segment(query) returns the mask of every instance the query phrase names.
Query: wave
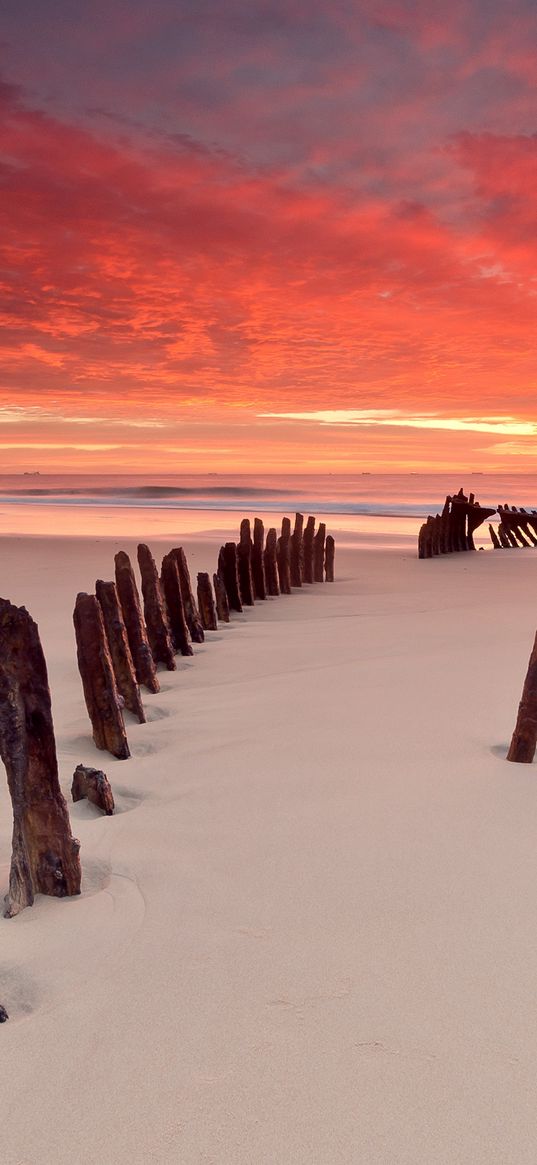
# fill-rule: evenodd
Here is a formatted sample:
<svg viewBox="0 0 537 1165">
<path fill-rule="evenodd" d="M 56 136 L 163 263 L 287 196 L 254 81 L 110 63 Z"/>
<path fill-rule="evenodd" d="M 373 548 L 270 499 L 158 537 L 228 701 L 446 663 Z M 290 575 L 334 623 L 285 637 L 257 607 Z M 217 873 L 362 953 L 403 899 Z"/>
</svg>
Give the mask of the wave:
<svg viewBox="0 0 537 1165">
<path fill-rule="evenodd" d="M 271 497 L 286 496 L 287 491 L 280 489 L 271 489 L 235 486 L 221 486 L 194 488 L 154 485 L 112 487 L 108 486 L 47 488 L 43 487 L 34 487 L 3 491 L 0 487 L 0 496 L 6 500 L 13 500 L 18 497 L 38 498 L 43 497 L 52 498 L 75 498 L 79 497 L 98 498 L 108 497 L 114 500 L 124 498 L 158 499 L 190 497 L 208 498 L 229 497 Z"/>
</svg>

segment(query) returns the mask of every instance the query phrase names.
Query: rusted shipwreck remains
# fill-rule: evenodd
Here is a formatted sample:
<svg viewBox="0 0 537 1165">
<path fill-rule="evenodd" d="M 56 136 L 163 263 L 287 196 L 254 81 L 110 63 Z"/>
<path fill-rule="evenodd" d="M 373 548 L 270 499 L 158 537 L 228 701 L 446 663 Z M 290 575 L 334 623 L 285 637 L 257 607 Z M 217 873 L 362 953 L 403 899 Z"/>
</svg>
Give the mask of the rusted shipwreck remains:
<svg viewBox="0 0 537 1165">
<path fill-rule="evenodd" d="M 457 494 L 447 496 L 442 511 L 434 516 L 429 515 L 420 528 L 418 536 L 418 558 L 428 558 L 455 552 L 476 550 L 473 535 L 480 525 L 495 514 L 499 515 L 500 521 L 496 526 L 489 522 L 488 529 L 494 550 L 537 546 L 537 510 L 528 510 L 506 504 L 495 507 L 483 507 L 476 501 L 473 492 L 467 497 L 461 488 Z"/>
</svg>

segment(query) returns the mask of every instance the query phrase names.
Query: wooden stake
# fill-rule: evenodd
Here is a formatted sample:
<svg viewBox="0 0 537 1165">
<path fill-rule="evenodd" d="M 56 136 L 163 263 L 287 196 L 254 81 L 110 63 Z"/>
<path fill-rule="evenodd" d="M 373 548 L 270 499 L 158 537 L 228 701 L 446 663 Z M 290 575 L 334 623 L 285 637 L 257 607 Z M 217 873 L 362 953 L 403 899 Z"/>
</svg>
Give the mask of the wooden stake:
<svg viewBox="0 0 537 1165">
<path fill-rule="evenodd" d="M 85 798 L 97 807 L 106 815 L 114 815 L 115 805 L 110 783 L 103 771 L 79 764 L 74 772 L 71 790 L 73 802 L 77 802 Z"/>
<path fill-rule="evenodd" d="M 290 553 L 291 526 L 289 518 L 285 517 L 282 520 L 281 534 L 277 544 L 277 563 L 278 569 L 280 590 L 282 594 L 291 594 Z"/>
<path fill-rule="evenodd" d="M 228 598 L 227 593 L 223 579 L 218 572 L 213 575 L 213 582 L 215 595 L 218 621 L 230 623 L 230 615 Z"/>
<path fill-rule="evenodd" d="M 138 561 L 142 582 L 142 591 L 144 603 L 144 613 L 150 647 L 155 663 L 163 663 L 167 670 L 172 671 L 176 669 L 174 650 L 165 602 L 155 561 L 149 547 L 145 544 L 139 544 L 137 550 Z"/>
<path fill-rule="evenodd" d="M 317 532 L 314 538 L 314 582 L 324 582 L 324 566 L 325 546 L 326 526 L 324 522 L 320 522 Z"/>
<path fill-rule="evenodd" d="M 534 758 L 537 745 L 537 635 L 536 635 L 529 663 L 518 711 L 517 721 L 506 760 L 522 763 L 531 763 Z"/>
<path fill-rule="evenodd" d="M 121 551 L 115 555 L 115 571 L 116 585 L 133 661 L 138 682 L 154 693 L 161 690 L 142 614 L 140 599 L 130 559 L 125 552 Z"/>
<path fill-rule="evenodd" d="M 334 582 L 334 568 L 335 546 L 335 542 L 332 535 L 327 535 L 325 549 L 325 576 L 327 582 Z"/>
<path fill-rule="evenodd" d="M 185 551 L 180 547 L 174 550 L 177 563 L 185 617 L 193 642 L 200 643 L 204 641 L 204 631 L 192 590 L 190 576 Z"/>
<path fill-rule="evenodd" d="M 200 617 L 205 630 L 217 630 L 218 626 L 217 619 L 217 613 L 210 580 L 209 573 L 202 572 L 197 574 L 197 594 Z"/>
<path fill-rule="evenodd" d="M 242 603 L 247 606 L 254 606 L 254 586 L 252 574 L 252 543 L 250 521 L 248 518 L 244 518 L 241 523 L 240 530 L 240 540 L 237 546 L 237 557 L 240 588 Z"/>
<path fill-rule="evenodd" d="M 270 596 L 278 596 L 280 593 L 277 559 L 277 533 L 275 528 L 269 528 L 267 535 L 266 544 L 264 554 L 264 567 L 267 591 Z"/>
<path fill-rule="evenodd" d="M 304 519 L 302 514 L 296 513 L 293 533 L 291 537 L 290 560 L 291 586 L 302 587 L 304 569 L 303 546 L 303 527 Z"/>
<path fill-rule="evenodd" d="M 78 593 L 73 616 L 75 629 L 78 665 L 82 681 L 86 705 L 92 725 L 94 742 L 98 749 L 105 749 L 118 759 L 127 759 L 130 755 L 121 704 L 122 700 L 118 691 L 106 637 L 101 608 L 95 596 L 84 593 Z"/>
<path fill-rule="evenodd" d="M 26 907 L 32 905 L 36 892 L 61 897 L 80 894 L 81 876 L 78 839 L 73 838 L 66 803 L 60 788 L 47 671 L 37 626 L 26 610 L 0 599 L 0 753 L 7 772 L 8 785 L 13 807 L 13 842 L 8 894 L 5 899 L 5 917 L 13 917 Z"/>
<path fill-rule="evenodd" d="M 313 584 L 314 580 L 314 546 L 315 524 L 315 517 L 309 516 L 304 530 L 303 541 L 303 577 L 305 583 Z"/>
<path fill-rule="evenodd" d="M 100 605 L 117 686 L 127 708 L 142 724 L 146 721 L 139 686 L 137 681 L 126 629 L 123 619 L 116 586 L 114 582 L 96 581 L 96 596 Z"/>
<path fill-rule="evenodd" d="M 256 517 L 254 520 L 254 535 L 252 553 L 252 572 L 255 598 L 259 600 L 265 600 L 267 596 L 267 588 L 264 564 L 264 525 L 261 519 Z"/>
<path fill-rule="evenodd" d="M 234 542 L 229 542 L 224 545 L 221 554 L 221 561 L 224 581 L 230 609 L 241 613 L 243 609 L 241 592 L 238 571 L 237 547 Z"/>
<path fill-rule="evenodd" d="M 190 635 L 185 615 L 177 561 L 175 550 L 164 555 L 161 566 L 161 584 L 165 598 L 172 639 L 175 650 L 183 656 L 193 656 L 193 650 Z"/>
</svg>

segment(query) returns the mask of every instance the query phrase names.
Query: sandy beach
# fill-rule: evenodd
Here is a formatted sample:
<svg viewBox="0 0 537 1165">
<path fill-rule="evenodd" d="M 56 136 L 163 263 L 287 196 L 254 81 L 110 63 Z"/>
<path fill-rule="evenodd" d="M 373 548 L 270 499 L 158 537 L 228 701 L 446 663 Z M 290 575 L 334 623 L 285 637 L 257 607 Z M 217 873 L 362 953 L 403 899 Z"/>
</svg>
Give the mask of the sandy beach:
<svg viewBox="0 0 537 1165">
<path fill-rule="evenodd" d="M 118 762 L 93 746 L 77 668 L 71 617 L 76 593 L 112 576 L 114 551 L 136 545 L 117 539 L 3 537 L 1 594 L 28 609 L 38 623 L 48 664 L 62 785 L 69 803 L 73 768 L 81 762 L 104 768 L 112 782 L 118 813 L 106 819 L 85 802 L 69 805 L 73 829 L 81 844 L 83 895 L 73 900 L 44 899 L 12 920 L 0 920 L 0 998 L 11 1018 L 0 1028 L 3 1165 L 329 1165 L 534 1165 L 536 1157 L 537 786 L 534 766 L 508 764 L 505 759 L 537 622 L 537 556 L 530 551 L 464 554 L 419 563 L 413 551 L 361 551 L 337 545 L 336 581 L 265 601 L 212 634 L 173 673 L 161 672 L 162 692 L 144 695 L 148 724 L 127 723 L 132 759 Z M 11 844 L 11 810 L 5 778 L 0 781 L 0 891 L 6 890 Z M 191 573 L 216 568 L 217 541 L 210 535 L 185 542 Z M 174 543 L 147 537 L 157 557 Z"/>
</svg>

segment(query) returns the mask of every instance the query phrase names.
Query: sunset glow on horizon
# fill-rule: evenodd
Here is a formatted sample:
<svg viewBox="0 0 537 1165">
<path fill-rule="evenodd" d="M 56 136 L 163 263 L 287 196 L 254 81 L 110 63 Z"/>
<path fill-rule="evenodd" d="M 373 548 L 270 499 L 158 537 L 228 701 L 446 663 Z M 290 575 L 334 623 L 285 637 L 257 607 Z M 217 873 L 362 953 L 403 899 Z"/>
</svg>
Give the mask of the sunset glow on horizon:
<svg viewBox="0 0 537 1165">
<path fill-rule="evenodd" d="M 536 9 L 531 0 L 454 2 L 371 0 L 311 5 L 302 0 L 225 0 L 219 5 L 198 0 L 80 4 L 78 0 L 6 2 L 3 8 L 4 79 L 0 85 L 2 198 L 2 371 L 0 415 L 3 472 L 315 472 L 468 470 L 529 472 L 535 468 L 536 405 L 537 245 Z"/>
</svg>

